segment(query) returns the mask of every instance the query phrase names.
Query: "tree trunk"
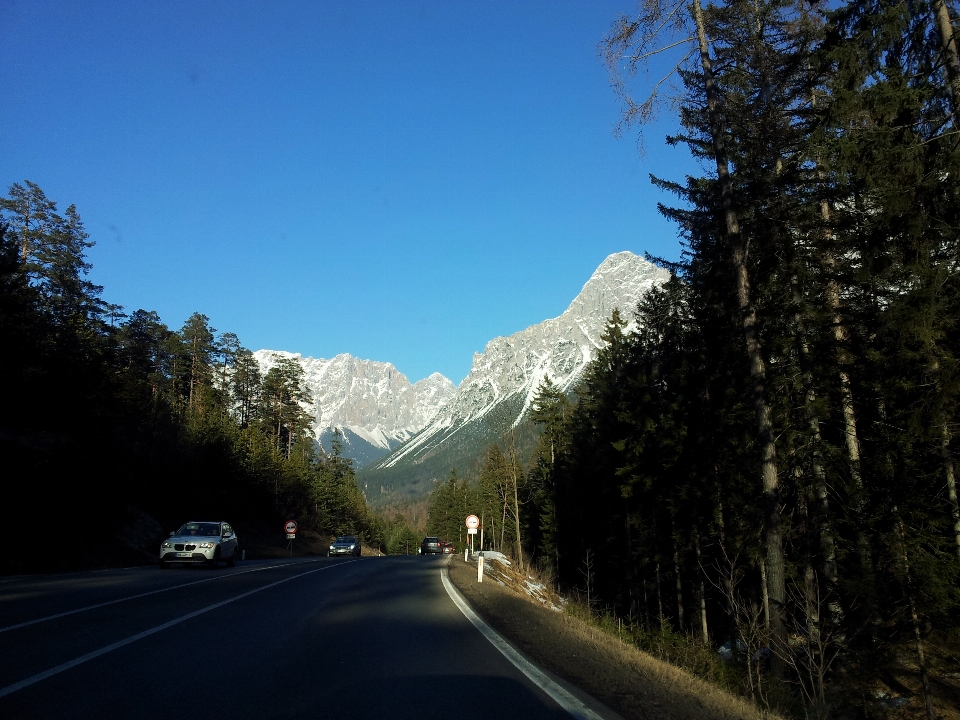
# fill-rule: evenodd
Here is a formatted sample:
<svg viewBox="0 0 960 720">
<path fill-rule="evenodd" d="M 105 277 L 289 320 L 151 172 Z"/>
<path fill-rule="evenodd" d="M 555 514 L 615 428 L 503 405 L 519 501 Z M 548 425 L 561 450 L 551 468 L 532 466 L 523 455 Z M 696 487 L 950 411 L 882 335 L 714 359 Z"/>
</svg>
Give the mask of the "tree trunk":
<svg viewBox="0 0 960 720">
<path fill-rule="evenodd" d="M 679 554 L 676 542 L 674 538 L 673 558 L 675 577 L 675 585 L 677 606 L 678 618 L 678 628 L 681 633 L 685 628 L 684 607 L 681 570 L 679 560 Z"/>
<path fill-rule="evenodd" d="M 949 446 L 951 437 L 945 421 L 941 427 L 942 450 L 948 493 L 948 497 L 951 507 L 957 556 L 960 560 L 960 505 L 958 499 L 955 476 L 955 469 Z"/>
<path fill-rule="evenodd" d="M 819 536 L 823 562 L 824 576 L 831 588 L 835 586 L 837 581 L 837 570 L 835 540 L 830 520 L 828 491 L 822 453 L 822 440 L 820 432 L 820 419 L 816 407 L 816 396 L 811 369 L 809 345 L 805 326 L 799 309 L 802 298 L 796 276 L 792 280 L 793 300 L 798 309 L 795 318 L 797 341 L 799 351 L 801 375 L 805 394 L 805 406 L 804 410 L 812 443 L 811 468 L 814 480 L 814 491 L 819 507 Z"/>
<path fill-rule="evenodd" d="M 515 523 L 518 570 L 523 571 L 524 564 L 521 540 L 521 534 L 519 514 L 518 491 L 518 481 L 516 469 L 515 458 L 511 458 L 511 470 L 513 478 L 513 495 Z"/>
<path fill-rule="evenodd" d="M 660 561 L 658 556 L 655 562 L 655 564 L 657 591 L 658 613 L 658 620 L 661 625 L 664 616 L 663 611 L 661 584 Z"/>
<path fill-rule="evenodd" d="M 911 616 L 920 676 L 927 716 L 928 720 L 935 720 L 925 659 L 924 645 L 921 632 L 918 612 L 916 608 L 915 595 L 906 544 L 904 526 L 901 518 L 897 515 L 897 525 L 901 548 L 902 561 L 904 565 L 905 581 L 904 587 L 907 598 Z"/>
<path fill-rule="evenodd" d="M 743 334 L 749 361 L 754 404 L 758 427 L 758 441 L 761 451 L 761 474 L 764 503 L 764 534 L 766 554 L 765 572 L 767 576 L 764 591 L 770 602 L 770 628 L 773 642 L 781 651 L 785 638 L 782 614 L 785 602 L 785 576 L 776 452 L 771 413 L 766 393 L 766 374 L 756 332 L 756 312 L 751 299 L 751 290 L 745 249 L 733 200 L 733 187 L 719 114 L 719 105 L 706 34 L 706 27 L 700 0 L 694 0 L 693 9 L 706 95 L 708 114 L 725 222 L 736 278 L 735 282 Z M 772 670 L 776 676 L 782 675 L 781 652 L 773 652 Z"/>
<path fill-rule="evenodd" d="M 819 645 L 820 631 L 820 604 L 817 583 L 812 558 L 810 537 L 812 533 L 810 525 L 808 505 L 805 491 L 801 488 L 799 512 L 800 510 L 802 543 L 804 563 L 804 584 L 805 612 L 808 648 L 811 650 Z"/>
<path fill-rule="evenodd" d="M 850 378 L 846 370 L 851 361 L 846 345 L 849 336 L 842 319 L 839 285 L 835 277 L 836 263 L 832 250 L 827 246 L 822 254 L 824 267 L 828 275 L 825 296 L 832 315 L 832 332 L 835 343 L 842 413 L 844 424 L 844 435 L 850 475 L 855 491 L 854 507 L 857 518 L 861 516 L 863 508 L 863 484 L 860 472 L 860 446 Z M 825 576 L 830 583 L 836 582 L 835 547 L 823 547 Z M 824 225 L 825 239 L 829 242 L 832 238 L 830 205 L 826 199 L 820 199 L 820 212 Z M 828 498 L 825 485 L 822 490 L 818 486 L 817 495 L 822 525 L 829 516 Z M 862 564 L 869 555 L 862 529 L 857 528 L 859 551 Z M 822 182 L 825 176 L 818 157 L 818 177 Z M 816 98 L 815 94 L 812 98 L 814 105 Z"/>
<path fill-rule="evenodd" d="M 761 577 L 761 586 L 762 602 L 764 617 L 764 624 L 767 631 L 769 632 L 771 628 L 771 612 L 769 592 L 768 590 L 769 584 L 766 563 L 762 557 L 759 562 Z"/>
<path fill-rule="evenodd" d="M 729 628 L 729 638 L 733 644 L 738 637 L 734 574 L 735 569 L 727 551 L 726 544 L 725 527 L 723 515 L 723 504 L 718 497 L 717 510 L 717 521 L 719 533 L 720 549 L 727 567 L 724 568 L 723 583 L 726 602 Z"/>
<path fill-rule="evenodd" d="M 845 440 L 851 478 L 858 493 L 864 488 L 860 472 L 860 448 L 851 382 L 846 368 L 852 361 L 846 347 L 848 333 L 842 319 L 839 285 L 833 276 L 836 266 L 832 251 L 828 250 L 823 254 L 825 267 L 831 275 L 827 283 L 825 295 L 833 316 L 832 330 L 837 352 L 842 413 L 844 422 Z M 829 208 L 824 200 L 821 204 L 821 212 L 825 220 L 829 221 Z"/>
<path fill-rule="evenodd" d="M 705 586 L 704 579 L 704 570 L 702 564 L 702 559 L 698 533 L 695 529 L 694 534 L 694 540 L 698 569 L 698 573 L 700 616 L 702 639 L 705 645 L 709 645 L 709 637 L 706 608 Z"/>
<path fill-rule="evenodd" d="M 507 503 L 506 498 L 504 498 L 502 520 L 501 528 L 500 549 L 501 553 L 504 549 L 505 535 L 506 516 L 507 510 Z"/>
<path fill-rule="evenodd" d="M 954 129 L 960 129 L 960 62 L 954 31 L 947 4 L 945 0 L 933 0 L 933 8 L 937 29 L 940 36 L 942 50 L 953 101 Z"/>
</svg>

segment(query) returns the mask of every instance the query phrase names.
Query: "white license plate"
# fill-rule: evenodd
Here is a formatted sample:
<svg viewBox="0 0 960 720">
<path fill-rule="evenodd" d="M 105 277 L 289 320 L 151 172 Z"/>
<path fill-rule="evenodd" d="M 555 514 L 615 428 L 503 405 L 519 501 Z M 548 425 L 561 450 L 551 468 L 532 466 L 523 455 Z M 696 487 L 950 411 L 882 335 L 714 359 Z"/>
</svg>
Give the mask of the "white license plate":
<svg viewBox="0 0 960 720">
<path fill-rule="evenodd" d="M 177 552 L 175 557 L 192 557 L 192 553 L 188 552 Z"/>
</svg>

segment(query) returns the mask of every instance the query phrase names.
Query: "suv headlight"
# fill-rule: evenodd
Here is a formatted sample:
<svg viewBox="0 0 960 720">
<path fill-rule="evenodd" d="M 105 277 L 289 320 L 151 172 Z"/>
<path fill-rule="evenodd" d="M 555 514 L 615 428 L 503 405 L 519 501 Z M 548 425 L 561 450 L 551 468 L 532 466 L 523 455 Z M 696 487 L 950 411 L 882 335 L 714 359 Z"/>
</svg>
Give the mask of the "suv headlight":
<svg viewBox="0 0 960 720">
<path fill-rule="evenodd" d="M 349 546 L 350 551 L 351 550 L 355 549 L 356 546 L 352 544 L 352 545 Z"/>
<path fill-rule="evenodd" d="M 173 543 L 166 541 L 164 541 L 161 546 L 163 548 L 169 548 L 173 547 Z"/>
<path fill-rule="evenodd" d="M 197 546 L 200 548 L 212 548 L 216 547 L 217 543 L 215 542 L 202 542 Z"/>
</svg>

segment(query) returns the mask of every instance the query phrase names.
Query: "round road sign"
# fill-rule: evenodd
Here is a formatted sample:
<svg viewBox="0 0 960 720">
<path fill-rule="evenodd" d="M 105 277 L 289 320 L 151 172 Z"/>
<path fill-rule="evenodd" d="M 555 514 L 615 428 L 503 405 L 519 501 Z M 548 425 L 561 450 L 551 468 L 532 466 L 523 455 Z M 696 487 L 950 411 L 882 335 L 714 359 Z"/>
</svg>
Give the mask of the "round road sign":
<svg viewBox="0 0 960 720">
<path fill-rule="evenodd" d="M 296 522 L 291 520 L 291 521 L 286 522 L 284 526 L 284 530 L 288 535 L 297 533 L 298 526 Z"/>
<path fill-rule="evenodd" d="M 467 528 L 474 529 L 478 528 L 480 522 L 478 517 L 474 515 L 469 515 L 466 519 L 465 523 Z"/>
</svg>

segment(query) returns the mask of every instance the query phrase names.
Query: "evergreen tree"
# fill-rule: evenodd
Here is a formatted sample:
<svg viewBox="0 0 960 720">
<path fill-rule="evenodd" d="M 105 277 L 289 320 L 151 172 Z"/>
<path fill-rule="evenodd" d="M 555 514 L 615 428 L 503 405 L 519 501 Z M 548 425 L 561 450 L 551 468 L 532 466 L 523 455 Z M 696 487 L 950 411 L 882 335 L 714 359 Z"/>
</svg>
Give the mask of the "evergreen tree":
<svg viewBox="0 0 960 720">
<path fill-rule="evenodd" d="M 261 400 L 262 405 L 261 416 L 275 439 L 276 447 L 284 451 L 289 458 L 293 446 L 297 440 L 306 436 L 313 418 L 301 406 L 311 401 L 310 393 L 304 386 L 304 372 L 302 366 L 295 359 L 276 356 L 275 363 L 263 378 Z M 337 442 L 342 448 L 342 441 L 337 438 Z"/>
<path fill-rule="evenodd" d="M 239 348 L 236 353 L 230 378 L 231 390 L 235 413 L 241 428 L 246 428 L 255 419 L 257 411 L 262 401 L 262 388 L 263 380 L 258 363 L 252 352 L 245 348 Z"/>
<path fill-rule="evenodd" d="M 559 459 L 566 451 L 567 439 L 565 429 L 565 422 L 570 411 L 570 400 L 546 375 L 538 389 L 531 407 L 529 419 L 540 426 L 542 430 L 535 454 L 535 464 L 528 475 L 533 505 L 538 516 L 529 529 L 527 535 L 527 543 L 535 557 L 543 558 L 556 572 L 559 563 L 559 548 L 557 542 L 556 494 L 557 464 Z"/>
</svg>

